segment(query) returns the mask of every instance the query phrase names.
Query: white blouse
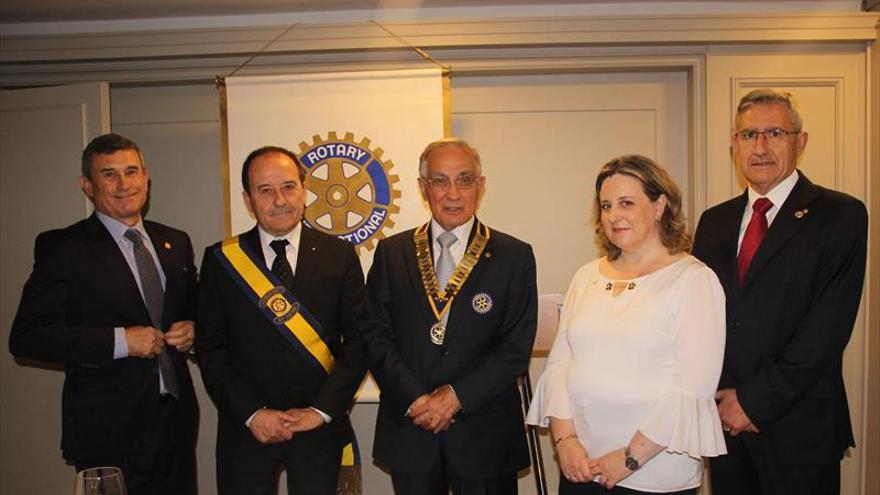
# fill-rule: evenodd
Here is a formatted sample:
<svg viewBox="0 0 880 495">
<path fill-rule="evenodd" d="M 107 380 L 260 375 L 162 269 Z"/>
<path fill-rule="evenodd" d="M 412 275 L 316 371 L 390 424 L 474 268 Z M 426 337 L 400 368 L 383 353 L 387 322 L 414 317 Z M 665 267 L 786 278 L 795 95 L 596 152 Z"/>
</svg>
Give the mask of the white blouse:
<svg viewBox="0 0 880 495">
<path fill-rule="evenodd" d="M 581 267 L 573 279 L 563 306 L 558 332 L 526 420 L 529 424 L 548 426 L 550 417 L 573 419 L 578 438 L 592 459 L 627 445 L 637 430 L 666 449 L 618 484 L 623 487 L 650 492 L 676 491 L 700 486 L 702 473 L 702 456 L 719 456 L 727 452 L 714 397 L 722 366 L 725 342 L 725 298 L 723 290 L 714 272 L 691 255 L 640 278 L 623 281 L 608 279 L 599 272 L 600 258 Z"/>
</svg>

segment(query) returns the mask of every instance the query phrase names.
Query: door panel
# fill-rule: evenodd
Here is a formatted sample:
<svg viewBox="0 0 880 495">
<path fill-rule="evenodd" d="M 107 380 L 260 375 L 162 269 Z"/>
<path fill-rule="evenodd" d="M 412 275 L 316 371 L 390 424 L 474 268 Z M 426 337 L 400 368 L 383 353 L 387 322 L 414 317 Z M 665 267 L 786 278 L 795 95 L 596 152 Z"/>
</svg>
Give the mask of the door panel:
<svg viewBox="0 0 880 495">
<path fill-rule="evenodd" d="M 34 239 L 39 232 L 68 225 L 86 216 L 87 202 L 79 187 L 81 151 L 90 139 L 109 130 L 109 92 L 106 83 L 95 83 L 64 87 L 0 92 L 0 224 L 2 228 L 0 239 L 0 327 L 5 347 L 20 297 L 22 287 L 32 268 Z M 37 363 L 16 364 L 6 349 L 0 355 L 0 394 L 4 399 L 0 408 L 0 493 L 70 493 L 75 473 L 60 457 L 60 425 L 62 372 Z"/>
</svg>

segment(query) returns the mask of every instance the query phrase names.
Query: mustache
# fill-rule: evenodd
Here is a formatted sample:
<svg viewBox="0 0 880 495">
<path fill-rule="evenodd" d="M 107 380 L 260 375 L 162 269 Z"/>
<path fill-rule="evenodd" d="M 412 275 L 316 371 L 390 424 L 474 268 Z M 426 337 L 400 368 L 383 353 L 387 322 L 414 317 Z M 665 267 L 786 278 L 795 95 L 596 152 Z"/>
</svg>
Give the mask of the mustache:
<svg viewBox="0 0 880 495">
<path fill-rule="evenodd" d="M 297 209 L 289 205 L 282 206 L 274 206 L 267 212 L 269 216 L 273 216 L 285 214 L 293 214 L 297 213 Z"/>
</svg>

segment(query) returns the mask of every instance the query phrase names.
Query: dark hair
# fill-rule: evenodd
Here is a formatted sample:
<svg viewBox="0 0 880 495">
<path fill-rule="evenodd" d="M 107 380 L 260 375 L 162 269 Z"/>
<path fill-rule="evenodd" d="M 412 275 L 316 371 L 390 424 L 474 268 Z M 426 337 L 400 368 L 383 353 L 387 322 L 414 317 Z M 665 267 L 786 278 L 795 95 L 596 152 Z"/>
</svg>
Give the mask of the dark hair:
<svg viewBox="0 0 880 495">
<path fill-rule="evenodd" d="M 649 158 L 639 155 L 624 155 L 613 159 L 604 165 L 597 176 L 595 187 L 596 191 L 594 205 L 596 243 L 601 251 L 611 260 L 617 259 L 621 253 L 621 249 L 612 243 L 606 235 L 601 220 L 601 201 L 599 193 L 605 180 L 614 175 L 620 174 L 629 176 L 639 180 L 646 195 L 652 202 L 656 202 L 661 195 L 665 195 L 667 202 L 660 220 L 660 233 L 661 241 L 671 254 L 689 250 L 691 245 L 691 239 L 686 230 L 685 218 L 682 209 L 682 196 L 680 190 L 674 181 L 661 166 Z"/>
<path fill-rule="evenodd" d="M 245 160 L 242 167 L 241 178 L 242 187 L 245 192 L 249 193 L 249 170 L 252 162 L 257 158 L 266 155 L 276 153 L 284 155 L 290 158 L 298 168 L 300 180 L 304 183 L 307 170 L 294 153 L 287 149 L 279 146 L 264 146 L 252 151 Z"/>
<path fill-rule="evenodd" d="M 132 141 L 126 137 L 118 134 L 109 133 L 94 138 L 86 147 L 83 151 L 81 160 L 82 172 L 82 176 L 91 180 L 91 168 L 93 159 L 96 154 L 111 154 L 121 150 L 135 150 L 141 161 L 141 166 L 145 168 L 142 153 L 138 146 Z"/>
</svg>

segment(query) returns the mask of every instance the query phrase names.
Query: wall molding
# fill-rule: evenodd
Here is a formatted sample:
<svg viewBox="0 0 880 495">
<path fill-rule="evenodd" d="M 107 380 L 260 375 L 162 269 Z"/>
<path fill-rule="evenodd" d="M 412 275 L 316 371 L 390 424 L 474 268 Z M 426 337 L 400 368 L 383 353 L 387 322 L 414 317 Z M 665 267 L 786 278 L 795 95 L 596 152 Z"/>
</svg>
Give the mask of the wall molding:
<svg viewBox="0 0 880 495">
<path fill-rule="evenodd" d="M 332 23 L 297 23 L 292 25 L 227 27 L 115 32 L 15 35 L 0 34 L 0 86 L 9 87 L 105 80 L 112 82 L 139 82 L 203 80 L 227 74 L 256 54 L 260 54 L 248 65 L 261 73 L 358 69 L 367 70 L 417 66 L 425 63 L 409 46 L 453 54 L 476 50 L 504 51 L 504 57 L 510 59 L 510 49 L 599 49 L 608 48 L 717 45 L 744 43 L 796 44 L 807 43 L 864 42 L 877 39 L 878 14 L 857 12 L 827 14 L 731 14 L 628 16 L 574 16 L 561 17 L 403 20 Z"/>
</svg>

